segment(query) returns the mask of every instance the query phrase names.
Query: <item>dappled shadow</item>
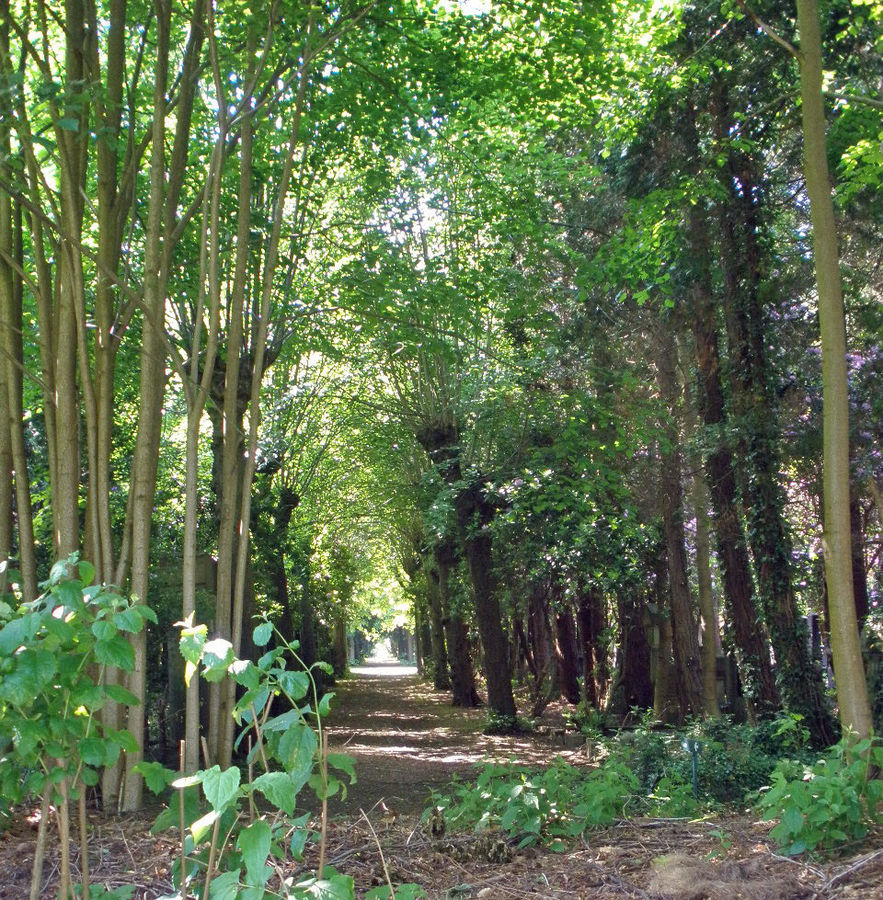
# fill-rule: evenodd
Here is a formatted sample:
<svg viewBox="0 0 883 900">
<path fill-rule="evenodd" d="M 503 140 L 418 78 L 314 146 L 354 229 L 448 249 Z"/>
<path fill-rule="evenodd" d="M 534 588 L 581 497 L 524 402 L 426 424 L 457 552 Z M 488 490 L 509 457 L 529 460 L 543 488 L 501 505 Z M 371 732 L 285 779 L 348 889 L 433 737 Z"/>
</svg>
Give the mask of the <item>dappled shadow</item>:
<svg viewBox="0 0 883 900">
<path fill-rule="evenodd" d="M 560 739 L 547 735 L 507 736 L 485 735 L 486 713 L 481 709 L 464 709 L 451 706 L 450 693 L 434 691 L 431 685 L 420 680 L 413 668 L 383 661 L 354 668 L 350 677 L 337 683 L 329 724 L 331 751 L 346 752 L 355 757 L 358 780 L 345 801 L 337 799 L 329 805 L 333 813 L 349 813 L 371 808 L 381 800 L 400 814 L 417 814 L 425 807 L 432 789 L 441 789 L 455 774 L 466 776 L 484 759 L 505 760 L 513 758 L 523 763 L 544 764 L 561 754 L 571 762 L 586 761 L 579 749 L 563 747 Z"/>
</svg>

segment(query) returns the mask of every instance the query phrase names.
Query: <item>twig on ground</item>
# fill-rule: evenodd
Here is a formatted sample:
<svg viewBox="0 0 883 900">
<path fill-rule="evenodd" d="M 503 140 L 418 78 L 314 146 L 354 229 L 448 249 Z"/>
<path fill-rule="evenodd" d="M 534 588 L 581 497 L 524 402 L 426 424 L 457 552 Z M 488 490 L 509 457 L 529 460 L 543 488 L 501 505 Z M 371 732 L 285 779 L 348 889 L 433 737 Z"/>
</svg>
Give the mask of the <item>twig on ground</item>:
<svg viewBox="0 0 883 900">
<path fill-rule="evenodd" d="M 859 859 L 842 871 L 827 880 L 821 888 L 822 893 L 828 890 L 836 884 L 855 872 L 862 868 L 883 854 L 883 849 L 881 849 L 867 854 Z"/>
</svg>

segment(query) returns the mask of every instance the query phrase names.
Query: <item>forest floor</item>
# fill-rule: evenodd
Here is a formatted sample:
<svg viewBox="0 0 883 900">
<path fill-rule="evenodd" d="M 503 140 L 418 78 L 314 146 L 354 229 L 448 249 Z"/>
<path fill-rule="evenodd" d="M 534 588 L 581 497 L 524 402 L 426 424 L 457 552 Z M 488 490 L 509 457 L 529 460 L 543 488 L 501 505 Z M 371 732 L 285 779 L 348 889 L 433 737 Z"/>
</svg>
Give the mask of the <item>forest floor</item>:
<svg viewBox="0 0 883 900">
<path fill-rule="evenodd" d="M 883 833 L 839 858 L 825 861 L 786 858 L 776 854 L 768 838 L 769 825 L 747 814 L 696 820 L 639 818 L 594 831 L 566 853 L 508 848 L 505 862 L 491 862 L 489 849 L 501 843 L 474 834 L 448 834 L 441 840 L 432 840 L 419 820 L 433 790 L 442 791 L 453 775 L 468 777 L 474 764 L 486 758 L 541 764 L 561 755 L 573 765 L 592 765 L 582 748 L 558 732 L 563 720 L 561 708 L 548 708 L 539 732 L 518 738 L 483 735 L 484 712 L 451 708 L 446 697 L 418 679 L 414 670 L 388 662 L 353 669 L 352 677 L 338 683 L 329 726 L 330 750 L 347 752 L 355 758 L 358 781 L 348 789 L 346 800 L 330 800 L 326 861 L 355 878 L 358 898 L 370 887 L 387 882 L 420 884 L 432 900 L 552 898 L 567 900 L 606 898 L 654 900 L 790 900 L 794 898 L 883 898 Z M 173 834 L 151 835 L 147 818 L 94 816 L 90 842 L 94 882 L 109 886 L 136 884 L 135 900 L 153 900 L 173 893 L 168 870 L 179 849 Z M 25 812 L 0 838 L 0 900 L 27 898 L 35 830 Z M 53 897 L 57 876 L 57 845 L 53 842 L 46 859 L 43 897 Z M 309 848 L 302 863 L 283 866 L 285 875 L 316 868 L 318 848 Z M 714 833 L 727 835 L 728 849 Z"/>
</svg>

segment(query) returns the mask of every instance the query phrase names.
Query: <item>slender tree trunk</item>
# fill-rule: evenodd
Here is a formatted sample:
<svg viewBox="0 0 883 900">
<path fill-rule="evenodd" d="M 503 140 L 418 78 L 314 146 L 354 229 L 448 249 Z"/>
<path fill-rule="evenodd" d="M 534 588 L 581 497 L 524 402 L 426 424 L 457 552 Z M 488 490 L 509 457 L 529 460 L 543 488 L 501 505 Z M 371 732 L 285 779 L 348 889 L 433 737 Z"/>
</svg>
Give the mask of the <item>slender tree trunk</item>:
<svg viewBox="0 0 883 900">
<path fill-rule="evenodd" d="M 721 212 L 721 263 L 724 276 L 724 300 L 730 360 L 730 384 L 735 426 L 742 445 L 742 497 L 746 515 L 748 539 L 755 563 L 760 603 L 769 632 L 776 660 L 776 681 L 786 708 L 803 716 L 815 746 L 829 746 L 835 739 L 834 723 L 826 701 L 820 671 L 812 665 L 805 624 L 798 612 L 791 577 L 792 546 L 783 515 L 784 498 L 779 485 L 779 439 L 776 404 L 770 381 L 766 351 L 767 329 L 761 297 L 761 266 L 757 235 L 761 227 L 759 205 L 762 192 L 753 175 L 751 161 L 730 150 L 725 185 L 729 197 Z M 730 124 L 726 101 L 718 105 L 718 139 L 725 147 Z"/>
<path fill-rule="evenodd" d="M 856 489 L 852 485 L 850 496 L 850 520 L 852 563 L 852 577 L 857 623 L 860 630 L 863 628 L 869 612 L 870 606 L 866 563 L 864 550 L 865 544 L 865 533 L 861 505 L 861 499 Z"/>
<path fill-rule="evenodd" d="M 707 490 L 701 469 L 697 469 L 693 475 L 692 484 L 693 500 L 696 523 L 696 560 L 699 606 L 703 624 L 702 639 L 702 700 L 704 714 L 710 717 L 718 717 L 720 713 L 717 696 L 717 650 L 719 638 L 718 616 L 712 586 L 710 550 L 710 532 L 707 505 Z"/>
<path fill-rule="evenodd" d="M 456 561 L 456 555 L 452 541 L 446 540 L 436 545 L 434 556 L 438 579 L 439 602 L 442 611 L 452 694 L 452 702 L 454 706 L 469 708 L 479 705 L 479 699 L 475 684 L 474 668 L 468 633 L 462 614 L 452 594 L 451 588 L 452 568 Z"/>
<path fill-rule="evenodd" d="M 455 501 L 459 534 L 472 583 L 478 628 L 482 640 L 485 676 L 488 690 L 488 704 L 491 711 L 505 721 L 515 722 L 516 714 L 507 654 L 507 641 L 502 625 L 502 616 L 493 573 L 492 546 L 488 526 L 493 516 L 493 508 L 481 497 L 480 486 L 474 482 L 460 491 Z"/>
<path fill-rule="evenodd" d="M 683 518 L 683 492 L 681 480 L 680 441 L 678 424 L 680 401 L 680 389 L 676 373 L 676 345 L 672 334 L 664 323 L 660 323 L 657 332 L 657 376 L 661 400 L 670 414 L 665 433 L 667 448 L 662 452 L 660 461 L 661 469 L 659 481 L 664 533 L 668 558 L 670 617 L 676 674 L 676 685 L 682 719 L 691 713 L 698 715 L 702 710 L 702 687 L 700 653 L 698 642 L 698 632 L 693 614 L 688 577 Z"/>
<path fill-rule="evenodd" d="M 772 671 L 768 647 L 755 604 L 748 555 L 736 500 L 736 483 L 733 459 L 724 434 L 726 420 L 721 379 L 715 306 L 711 295 L 706 221 L 695 207 L 690 209 L 687 233 L 697 270 L 690 291 L 690 308 L 698 374 L 698 402 L 700 418 L 714 441 L 706 462 L 706 474 L 714 512 L 713 524 L 716 536 L 727 610 L 746 696 L 751 700 L 758 714 L 772 713 L 778 706 L 779 698 Z"/>
<path fill-rule="evenodd" d="M 429 611 L 431 648 L 433 664 L 433 685 L 435 690 L 446 691 L 451 689 L 451 681 L 449 669 L 449 662 L 445 635 L 441 588 L 441 578 L 436 564 L 425 564 L 427 606 Z"/>
<path fill-rule="evenodd" d="M 161 241 L 165 184 L 165 97 L 168 80 L 171 7 L 158 0 L 155 19 L 157 25 L 156 64 L 153 111 L 154 115 L 150 175 L 150 196 L 146 229 L 144 300 L 144 322 L 141 353 L 138 428 L 132 469 L 131 488 L 133 494 L 131 532 L 132 560 L 130 589 L 140 602 L 147 603 L 151 535 L 166 369 L 166 347 L 164 336 L 166 290 Z M 143 789 L 143 778 L 132 769 L 142 759 L 145 740 L 144 713 L 147 662 L 146 632 L 142 630 L 132 641 L 135 653 L 135 666 L 128 679 L 130 691 L 141 701 L 139 706 L 128 708 L 127 726 L 139 748 L 137 753 L 127 754 L 122 808 L 127 812 L 140 809 Z"/>
<path fill-rule="evenodd" d="M 556 659 L 560 691 L 568 702 L 575 705 L 580 701 L 580 691 L 578 681 L 577 666 L 578 662 L 577 655 L 576 632 L 572 612 L 568 607 L 556 613 Z"/>
<path fill-rule="evenodd" d="M 796 0 L 800 37 L 801 89 L 806 185 L 810 203 L 821 334 L 824 418 L 823 429 L 824 483 L 824 549 L 833 659 L 840 719 L 843 729 L 855 731 L 860 738 L 868 737 L 873 726 L 861 653 L 853 592 L 849 513 L 849 425 L 844 312 L 836 229 L 825 145 L 825 118 L 822 91 L 822 61 L 817 0 Z"/>
</svg>

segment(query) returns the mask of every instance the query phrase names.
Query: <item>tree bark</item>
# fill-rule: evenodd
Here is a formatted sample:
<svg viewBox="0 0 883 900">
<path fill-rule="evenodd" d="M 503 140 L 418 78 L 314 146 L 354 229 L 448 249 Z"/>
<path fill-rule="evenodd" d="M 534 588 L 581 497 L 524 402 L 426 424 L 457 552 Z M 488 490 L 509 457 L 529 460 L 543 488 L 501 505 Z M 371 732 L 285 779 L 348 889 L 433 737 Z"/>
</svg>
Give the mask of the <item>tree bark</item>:
<svg viewBox="0 0 883 900">
<path fill-rule="evenodd" d="M 452 570 L 456 562 L 455 548 L 452 541 L 445 540 L 436 545 L 434 552 L 434 559 L 438 577 L 439 600 L 444 626 L 453 706 L 468 708 L 477 707 L 480 702 L 475 683 L 474 667 L 468 632 L 460 609 L 451 589 Z"/>
<path fill-rule="evenodd" d="M 507 649 L 508 644 L 502 625 L 502 616 L 493 573 L 492 545 L 488 527 L 493 516 L 493 508 L 482 498 L 480 485 L 474 481 L 461 489 L 455 499 L 458 529 L 473 588 L 477 624 L 483 647 L 484 670 L 488 691 L 488 705 L 491 712 L 505 722 L 515 724 L 516 710 L 512 688 Z"/>
<path fill-rule="evenodd" d="M 689 293 L 691 317 L 698 374 L 698 403 L 700 418 L 713 441 L 711 450 L 706 460 L 706 476 L 714 510 L 713 524 L 717 540 L 728 619 L 731 626 L 744 690 L 759 715 L 770 714 L 778 708 L 779 698 L 772 671 L 768 647 L 755 604 L 748 554 L 736 500 L 736 482 L 733 458 L 724 434 L 726 421 L 723 390 L 721 382 L 715 305 L 711 293 L 706 219 L 695 206 L 688 213 L 687 237 L 696 269 Z"/>
<path fill-rule="evenodd" d="M 659 486 L 669 574 L 669 599 L 673 649 L 676 671 L 676 684 L 681 716 L 698 715 L 702 713 L 702 685 L 700 652 L 698 642 L 698 632 L 692 609 L 692 600 L 689 587 L 683 518 L 683 492 L 681 478 L 679 420 L 680 388 L 675 369 L 677 354 L 674 338 L 665 323 L 659 323 L 657 330 L 657 363 L 656 368 L 661 400 L 669 413 L 668 422 L 664 429 L 666 445 L 661 453 Z"/>
<path fill-rule="evenodd" d="M 748 540 L 754 560 L 760 601 L 776 660 L 776 680 L 784 705 L 803 716 L 815 747 L 829 746 L 835 739 L 834 722 L 827 704 L 819 669 L 812 664 L 805 624 L 798 612 L 791 576 L 792 545 L 783 516 L 784 499 L 779 484 L 779 442 L 776 403 L 770 382 L 766 350 L 767 330 L 761 295 L 761 264 L 757 236 L 761 226 L 759 205 L 762 192 L 753 173 L 751 161 L 730 148 L 724 188 L 726 199 L 720 214 L 721 264 L 724 277 L 724 302 L 730 361 L 733 420 L 741 444 L 742 472 L 742 498 L 746 516 Z M 725 150 L 731 122 L 724 97 L 718 108 L 718 141 Z"/>
<path fill-rule="evenodd" d="M 577 657 L 576 630 L 571 609 L 563 609 L 556 614 L 556 641 L 555 645 L 558 682 L 561 693 L 569 703 L 576 705 L 580 699 L 580 692 L 577 671 Z"/>
<path fill-rule="evenodd" d="M 868 737 L 873 725 L 861 652 L 853 593 L 849 511 L 849 423 L 844 309 L 839 264 L 839 253 L 825 143 L 826 128 L 822 90 L 822 59 L 817 0 L 796 0 L 800 38 L 800 70 L 806 185 L 809 196 L 821 335 L 824 416 L 823 429 L 824 485 L 824 549 L 832 650 L 840 720 L 844 731 L 853 731 L 861 738 Z"/>
</svg>

